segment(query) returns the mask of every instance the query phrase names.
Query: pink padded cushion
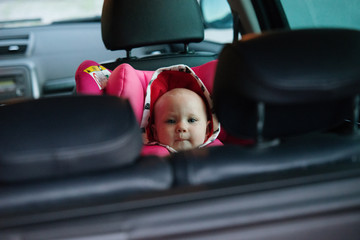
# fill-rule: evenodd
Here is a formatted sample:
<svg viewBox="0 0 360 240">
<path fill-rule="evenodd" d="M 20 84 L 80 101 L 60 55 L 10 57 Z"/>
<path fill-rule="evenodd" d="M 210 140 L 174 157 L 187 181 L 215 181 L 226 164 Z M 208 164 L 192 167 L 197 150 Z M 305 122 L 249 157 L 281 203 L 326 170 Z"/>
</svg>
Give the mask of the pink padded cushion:
<svg viewBox="0 0 360 240">
<path fill-rule="evenodd" d="M 104 90 L 100 90 L 99 86 L 98 85 L 92 76 L 88 73 L 84 71 L 86 69 L 92 66 L 100 66 L 97 62 L 89 60 L 85 60 L 85 61 L 81 63 L 77 70 L 75 74 L 76 88 L 76 92 L 80 94 L 97 95 L 102 95 Z"/>
<path fill-rule="evenodd" d="M 146 71 L 136 70 L 128 64 L 121 64 L 113 71 L 108 81 L 106 89 L 107 94 L 121 97 L 125 98 L 129 100 L 139 124 L 140 125 L 141 120 L 143 111 L 143 107 L 145 96 L 147 86 L 151 78 L 154 71 Z"/>
</svg>

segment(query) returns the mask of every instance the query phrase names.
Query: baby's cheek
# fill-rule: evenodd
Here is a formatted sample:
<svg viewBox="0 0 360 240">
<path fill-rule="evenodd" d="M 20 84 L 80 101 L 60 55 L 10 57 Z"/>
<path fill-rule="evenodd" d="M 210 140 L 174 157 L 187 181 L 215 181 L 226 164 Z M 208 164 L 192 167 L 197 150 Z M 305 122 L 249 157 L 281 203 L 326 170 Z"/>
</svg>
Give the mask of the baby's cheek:
<svg viewBox="0 0 360 240">
<path fill-rule="evenodd" d="M 196 146 L 198 146 L 204 143 L 207 137 L 207 133 L 206 128 L 200 128 L 200 129 L 198 128 L 196 132 L 193 135 L 193 141 Z"/>
<path fill-rule="evenodd" d="M 174 136 L 173 138 L 173 132 L 171 128 L 172 127 L 165 126 L 160 129 L 161 135 L 159 137 L 159 142 L 163 144 L 169 145 L 172 144 Z"/>
</svg>

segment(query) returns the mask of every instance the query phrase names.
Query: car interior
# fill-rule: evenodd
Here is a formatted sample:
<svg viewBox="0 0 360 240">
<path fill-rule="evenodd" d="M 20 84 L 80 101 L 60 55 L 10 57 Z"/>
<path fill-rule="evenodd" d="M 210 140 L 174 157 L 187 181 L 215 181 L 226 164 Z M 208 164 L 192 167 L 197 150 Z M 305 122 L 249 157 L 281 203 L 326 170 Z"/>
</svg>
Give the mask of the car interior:
<svg viewBox="0 0 360 240">
<path fill-rule="evenodd" d="M 94 39 L 92 33 L 100 30 L 96 23 L 78 24 L 70 27 L 74 38 L 79 38 L 77 48 L 81 48 L 81 42 L 89 42 L 87 57 L 74 50 L 68 63 L 55 69 L 50 68 L 45 71 L 53 75 L 72 65 L 73 76 L 45 82 L 42 88 L 31 80 L 33 62 L 13 62 L 21 67 L 2 66 L 0 77 L 14 75 L 17 82 L 25 83 L 20 100 L 5 101 L 0 107 L 0 239 L 60 239 L 64 240 L 105 239 L 284 239 L 337 239 L 358 240 L 360 235 L 360 137 L 359 133 L 360 87 L 360 30 L 329 28 L 293 30 L 286 27 L 276 1 L 268 1 L 267 9 L 261 1 L 252 1 L 253 10 L 264 15 L 258 26 L 244 16 L 244 6 L 235 0 L 229 1 L 234 21 L 234 42 L 223 45 L 204 41 L 204 28 L 201 7 L 196 0 L 131 0 L 104 0 L 101 19 L 101 39 Z M 134 106 L 134 100 L 144 95 L 143 81 L 148 82 L 152 72 L 160 67 L 184 63 L 200 74 L 213 96 L 215 112 L 221 124 L 221 140 L 225 145 L 182 151 L 166 156 L 140 155 L 143 146 L 138 117 L 144 106 Z M 76 86 L 69 80 L 75 78 L 76 71 L 83 72 L 89 60 L 108 69 L 111 74 L 119 74 L 120 89 L 91 92 L 79 85 L 89 85 L 88 79 L 76 74 Z M 35 28 L 35 33 L 20 36 L 13 28 L 5 32 L 10 36 L 18 36 L 18 41 L 28 45 L 23 54 L 29 54 L 32 45 L 60 37 L 62 26 L 53 25 L 53 34 L 41 39 L 42 27 Z M 137 94 L 129 90 L 135 84 L 125 85 L 136 79 L 139 89 Z M 120 71 L 123 67 L 131 68 L 139 77 Z M 58 58 L 69 57 L 57 49 L 52 49 Z M 99 58 L 96 54 L 103 50 L 99 46 L 111 50 Z M 4 34 L 0 41 L 11 41 Z M 56 61 L 50 58 L 40 61 Z"/>
</svg>

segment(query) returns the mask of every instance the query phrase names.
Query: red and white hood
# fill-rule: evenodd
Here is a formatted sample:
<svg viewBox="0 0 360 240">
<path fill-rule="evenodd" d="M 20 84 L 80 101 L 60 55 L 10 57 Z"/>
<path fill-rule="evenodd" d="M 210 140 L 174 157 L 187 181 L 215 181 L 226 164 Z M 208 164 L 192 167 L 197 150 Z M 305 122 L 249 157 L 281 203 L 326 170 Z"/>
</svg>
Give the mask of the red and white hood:
<svg viewBox="0 0 360 240">
<path fill-rule="evenodd" d="M 147 87 L 144 105 L 144 109 L 141 124 L 141 128 L 143 135 L 143 143 L 149 145 L 160 145 L 166 147 L 171 152 L 176 152 L 176 150 L 168 146 L 156 142 L 152 134 L 151 127 L 154 118 L 153 113 L 154 105 L 157 99 L 170 90 L 176 88 L 185 88 L 196 92 L 204 101 L 206 105 L 208 118 L 210 121 L 210 135 L 200 147 L 204 147 L 214 141 L 218 137 L 220 130 L 220 125 L 213 112 L 213 106 L 211 96 L 203 83 L 190 67 L 180 64 L 182 65 L 175 65 L 168 67 L 161 68 L 155 71 Z"/>
</svg>

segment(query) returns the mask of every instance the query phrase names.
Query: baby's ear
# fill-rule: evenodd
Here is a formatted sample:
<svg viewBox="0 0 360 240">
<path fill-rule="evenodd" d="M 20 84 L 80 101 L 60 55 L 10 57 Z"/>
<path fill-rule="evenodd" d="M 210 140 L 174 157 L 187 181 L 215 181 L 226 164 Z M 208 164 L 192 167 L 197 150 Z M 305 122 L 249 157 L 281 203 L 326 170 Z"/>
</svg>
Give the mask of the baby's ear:
<svg viewBox="0 0 360 240">
<path fill-rule="evenodd" d="M 151 125 L 151 130 L 154 140 L 158 141 L 158 138 L 156 129 L 154 124 Z"/>
<path fill-rule="evenodd" d="M 211 123 L 210 125 L 211 121 L 209 121 L 211 120 L 207 121 L 206 130 L 206 139 L 210 137 L 211 133 Z"/>
</svg>

